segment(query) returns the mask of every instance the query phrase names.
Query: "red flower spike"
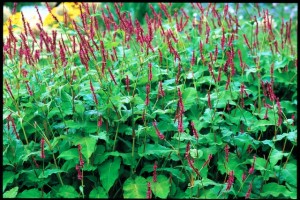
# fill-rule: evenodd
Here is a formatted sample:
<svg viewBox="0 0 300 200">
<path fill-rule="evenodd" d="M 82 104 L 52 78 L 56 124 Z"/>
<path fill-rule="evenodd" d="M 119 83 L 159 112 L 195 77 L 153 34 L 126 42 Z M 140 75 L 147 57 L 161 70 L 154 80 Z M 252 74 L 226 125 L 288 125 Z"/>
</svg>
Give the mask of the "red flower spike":
<svg viewBox="0 0 300 200">
<path fill-rule="evenodd" d="M 43 21 L 38 9 L 37 5 L 35 5 L 35 8 L 38 14 L 40 23 L 43 27 Z"/>
<path fill-rule="evenodd" d="M 228 162 L 229 152 L 229 148 L 228 144 L 226 144 L 224 149 L 225 151 L 225 157 L 227 164 Z"/>
<path fill-rule="evenodd" d="M 194 126 L 194 122 L 191 122 L 191 125 L 194 137 L 197 139 L 199 138 L 198 133 Z"/>
<path fill-rule="evenodd" d="M 98 120 L 97 125 L 99 127 L 101 127 L 103 122 L 102 120 L 102 116 L 100 116 Z"/>
<path fill-rule="evenodd" d="M 209 154 L 208 158 L 202 166 L 203 169 L 207 164 L 209 164 L 209 163 L 212 158 L 212 154 Z"/>
<path fill-rule="evenodd" d="M 95 94 L 93 86 L 91 80 L 90 81 L 90 87 L 94 100 L 95 104 L 98 105 L 98 102 L 96 94 Z"/>
<path fill-rule="evenodd" d="M 78 173 L 77 178 L 79 179 L 77 180 L 82 180 L 83 176 L 80 168 L 82 168 L 78 165 L 76 165 L 76 169 Z"/>
<path fill-rule="evenodd" d="M 80 167 L 83 167 L 84 163 L 84 159 L 83 161 L 81 150 L 82 148 L 80 144 L 78 144 L 78 150 L 80 161 Z"/>
<path fill-rule="evenodd" d="M 210 96 L 210 91 L 208 89 L 208 105 L 211 110 L 212 108 Z"/>
<path fill-rule="evenodd" d="M 191 60 L 191 65 L 193 66 L 195 63 L 195 51 L 193 49 L 193 52 Z"/>
<path fill-rule="evenodd" d="M 157 182 L 157 172 L 156 174 L 157 167 L 157 163 L 155 160 L 153 168 L 153 182 Z"/>
<path fill-rule="evenodd" d="M 249 185 L 249 187 L 245 197 L 245 199 L 248 199 L 250 196 L 252 189 L 252 181 Z"/>
<path fill-rule="evenodd" d="M 151 183 L 149 181 L 147 184 L 147 199 L 151 199 L 152 197 L 151 187 Z"/>
<path fill-rule="evenodd" d="M 130 81 L 128 75 L 126 75 L 126 88 L 128 92 L 130 92 L 130 88 L 129 87 Z"/>
<path fill-rule="evenodd" d="M 164 138 L 164 135 L 162 134 L 160 134 L 162 133 L 158 130 L 156 121 L 153 121 L 152 123 L 156 131 L 156 133 L 161 140 L 165 139 Z"/>
<path fill-rule="evenodd" d="M 229 177 L 228 177 L 226 190 L 230 190 L 230 189 L 234 182 L 234 172 L 232 171 L 230 172 L 229 173 Z"/>
<path fill-rule="evenodd" d="M 160 80 L 159 85 L 159 89 L 158 94 L 159 96 L 164 97 L 165 95 L 165 93 L 162 86 L 162 82 Z"/>
<path fill-rule="evenodd" d="M 246 181 L 245 180 L 247 176 L 244 172 L 242 175 L 242 181 Z"/>
<path fill-rule="evenodd" d="M 281 126 L 282 122 L 282 111 L 279 99 L 277 96 L 276 101 L 276 102 L 278 110 L 277 112 L 279 117 L 278 120 L 278 126 Z"/>
<path fill-rule="evenodd" d="M 191 142 L 188 142 L 186 148 L 185 154 L 185 158 L 189 159 L 190 143 Z"/>
<path fill-rule="evenodd" d="M 248 40 L 245 34 L 243 34 L 244 39 L 249 49 L 251 49 L 250 45 L 249 44 Z"/>
<path fill-rule="evenodd" d="M 44 159 L 45 157 L 44 149 L 44 145 L 45 141 L 44 138 L 42 138 L 40 143 L 41 151 L 41 158 Z"/>
<path fill-rule="evenodd" d="M 117 83 L 113 74 L 110 68 L 108 68 L 109 73 L 111 78 L 115 84 L 116 86 L 117 84 Z"/>
<path fill-rule="evenodd" d="M 28 36 L 28 34 L 25 20 L 23 13 L 24 12 L 21 12 L 23 25 L 25 31 L 25 35 Z"/>
<path fill-rule="evenodd" d="M 16 13 L 17 5 L 19 3 L 15 2 L 14 2 L 13 6 L 12 15 L 14 15 Z"/>
</svg>

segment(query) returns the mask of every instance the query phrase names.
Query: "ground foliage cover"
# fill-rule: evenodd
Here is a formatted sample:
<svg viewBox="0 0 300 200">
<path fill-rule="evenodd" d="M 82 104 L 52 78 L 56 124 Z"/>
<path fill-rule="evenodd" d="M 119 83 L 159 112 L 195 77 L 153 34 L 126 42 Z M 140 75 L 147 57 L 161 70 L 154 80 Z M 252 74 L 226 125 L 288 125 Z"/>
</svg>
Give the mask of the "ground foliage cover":
<svg viewBox="0 0 300 200">
<path fill-rule="evenodd" d="M 8 19 L 8 36 L 3 42 L 3 193 L 3 197 L 76 198 L 82 197 L 97 198 L 290 198 L 296 198 L 297 182 L 296 175 L 297 119 L 297 19 L 272 17 L 278 13 L 259 4 L 226 4 L 198 3 L 184 4 L 158 3 L 146 4 L 149 8 L 142 24 L 131 16 L 134 9 L 126 10 L 126 3 L 107 3 L 96 9 L 94 4 L 75 3 L 81 12 L 75 19 L 61 20 L 51 12 L 53 22 L 58 24 L 57 30 L 45 31 L 40 21 L 38 34 L 31 32 L 30 26 L 23 21 L 21 34 L 14 32 L 15 24 Z"/>
</svg>

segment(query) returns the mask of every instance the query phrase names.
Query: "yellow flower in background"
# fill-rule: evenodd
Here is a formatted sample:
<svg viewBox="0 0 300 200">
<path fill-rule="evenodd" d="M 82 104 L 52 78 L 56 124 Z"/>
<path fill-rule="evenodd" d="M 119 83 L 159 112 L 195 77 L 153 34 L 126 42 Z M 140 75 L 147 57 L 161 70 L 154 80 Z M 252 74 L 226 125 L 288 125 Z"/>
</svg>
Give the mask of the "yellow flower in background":
<svg viewBox="0 0 300 200">
<path fill-rule="evenodd" d="M 57 18 L 59 22 L 64 22 L 64 13 L 66 12 L 68 19 L 66 20 L 70 23 L 71 21 L 72 20 L 79 16 L 80 16 L 80 3 L 77 3 L 77 6 L 75 3 L 71 2 L 62 2 L 58 7 L 54 7 L 51 11 L 51 13 L 47 13 L 49 14 L 45 17 L 43 24 L 44 23 L 45 26 L 52 26 L 50 27 L 55 28 L 59 27 L 59 25 L 55 20 L 52 15 L 52 14 Z M 84 8 L 82 8 L 83 13 L 84 12 Z M 70 28 L 71 26 L 72 28 L 72 24 L 70 24 Z"/>
<path fill-rule="evenodd" d="M 15 13 L 16 14 L 10 16 L 6 21 L 3 26 L 3 36 L 5 37 L 9 35 L 8 28 L 10 24 L 9 22 L 11 19 L 11 24 L 13 28 L 13 32 L 21 32 L 23 29 L 23 25 L 21 12 L 19 12 Z"/>
</svg>

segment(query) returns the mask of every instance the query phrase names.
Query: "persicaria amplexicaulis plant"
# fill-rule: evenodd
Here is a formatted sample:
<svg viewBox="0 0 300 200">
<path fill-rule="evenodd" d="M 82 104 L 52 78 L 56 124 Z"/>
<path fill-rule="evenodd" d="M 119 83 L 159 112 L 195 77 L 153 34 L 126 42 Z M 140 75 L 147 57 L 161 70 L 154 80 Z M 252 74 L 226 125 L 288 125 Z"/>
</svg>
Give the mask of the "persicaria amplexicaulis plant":
<svg viewBox="0 0 300 200">
<path fill-rule="evenodd" d="M 12 13 L 3 24 L 3 197 L 8 198 L 26 198 L 31 197 L 54 198 L 147 198 L 235 199 L 240 198 L 296 198 L 297 188 L 296 170 L 297 124 L 297 33 L 297 4 L 229 3 L 112 3 L 60 2 L 54 7 L 47 1 L 48 14 L 43 16 L 40 6 L 35 6 L 33 12 L 36 20 L 29 19 L 26 12 L 20 12 L 16 2 L 11 7 Z"/>
</svg>

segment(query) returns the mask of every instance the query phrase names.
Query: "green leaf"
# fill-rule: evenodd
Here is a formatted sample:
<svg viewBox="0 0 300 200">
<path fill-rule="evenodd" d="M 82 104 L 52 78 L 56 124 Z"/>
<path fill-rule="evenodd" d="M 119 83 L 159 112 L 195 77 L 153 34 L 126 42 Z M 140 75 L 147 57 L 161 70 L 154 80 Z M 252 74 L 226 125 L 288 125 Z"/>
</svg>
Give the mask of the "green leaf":
<svg viewBox="0 0 300 200">
<path fill-rule="evenodd" d="M 61 104 L 61 108 L 63 112 L 63 116 L 69 115 L 72 114 L 72 97 L 67 93 L 63 91 L 61 91 L 61 99 L 62 103 Z"/>
<path fill-rule="evenodd" d="M 80 144 L 82 146 L 82 150 L 81 151 L 84 157 L 86 158 L 87 162 L 88 163 L 89 163 L 89 159 L 92 154 L 95 150 L 96 145 L 97 141 L 96 139 L 89 137 L 82 137 L 84 138 L 79 137 L 78 138 L 74 138 L 73 142 L 74 142 L 75 146 L 76 145 Z"/>
<path fill-rule="evenodd" d="M 184 107 L 186 111 L 190 109 L 193 104 L 195 103 L 195 99 L 197 95 L 197 91 L 193 88 L 189 87 L 190 88 L 185 88 L 183 92 L 182 93 L 182 98 L 184 106 Z"/>
<path fill-rule="evenodd" d="M 123 198 L 144 198 L 144 200 L 147 196 L 147 182 L 145 178 L 140 176 L 139 176 L 134 179 L 130 177 L 125 181 L 123 186 L 124 194 Z"/>
<path fill-rule="evenodd" d="M 59 158 L 61 158 L 67 160 L 79 160 L 79 153 L 77 148 L 74 148 L 70 149 L 61 153 L 58 157 Z"/>
<path fill-rule="evenodd" d="M 12 183 L 14 181 L 15 177 L 15 173 L 14 173 L 10 171 L 4 171 L 3 174 L 3 192 L 5 191 L 7 184 Z"/>
<path fill-rule="evenodd" d="M 76 129 L 80 129 L 82 127 L 82 123 L 76 122 L 72 120 L 66 120 L 65 122 L 67 127 L 69 128 Z"/>
<path fill-rule="evenodd" d="M 17 195 L 18 191 L 18 187 L 15 187 L 7 191 L 3 194 L 3 198 L 15 198 Z"/>
<path fill-rule="evenodd" d="M 281 160 L 283 156 L 287 156 L 288 154 L 289 153 L 284 153 L 281 151 L 276 150 L 278 149 L 273 149 L 271 154 L 270 157 L 270 164 L 273 166 L 275 166 L 279 160 Z"/>
<path fill-rule="evenodd" d="M 286 166 L 286 168 L 282 170 L 281 174 L 280 174 L 284 179 L 285 181 L 294 186 L 297 186 L 297 175 L 296 177 L 297 171 L 297 165 L 290 163 L 289 162 Z"/>
<path fill-rule="evenodd" d="M 104 189 L 101 187 L 99 186 L 95 188 L 90 192 L 89 197 L 90 198 L 108 198 L 108 196 Z"/>
<path fill-rule="evenodd" d="M 173 150 L 158 144 L 146 144 L 145 152 L 143 152 L 144 150 L 144 145 L 143 145 L 138 148 L 138 152 L 140 156 L 151 155 L 155 155 L 160 157 L 163 156 L 167 155 L 171 152 L 175 150 Z"/>
<path fill-rule="evenodd" d="M 39 189 L 34 188 L 35 189 L 24 190 L 21 194 L 20 192 L 17 196 L 17 198 L 40 198 L 41 196 L 41 191 L 37 190 Z"/>
<path fill-rule="evenodd" d="M 101 165 L 98 168 L 101 182 L 105 190 L 108 192 L 113 185 L 116 180 L 119 176 L 119 172 L 121 161 L 122 160 L 118 157 L 115 157 L 114 160 L 110 160 L 112 159 L 107 160 Z"/>
<path fill-rule="evenodd" d="M 79 198 L 80 196 L 78 192 L 77 192 L 73 186 L 68 185 L 64 185 L 60 187 L 58 193 L 56 195 L 57 197 L 66 198 Z"/>
<path fill-rule="evenodd" d="M 48 169 L 46 170 L 42 173 L 40 174 L 38 178 L 46 178 L 52 174 L 56 173 L 65 172 L 63 170 L 59 169 Z"/>
<path fill-rule="evenodd" d="M 170 191 L 170 187 L 171 185 L 169 180 L 166 176 L 162 175 L 158 175 L 157 178 L 157 182 L 153 182 L 153 178 L 152 177 L 148 177 L 147 180 L 149 182 L 151 182 L 151 189 L 156 197 L 163 198 L 167 198 Z"/>
<path fill-rule="evenodd" d="M 177 178 L 181 181 L 184 182 L 186 179 L 184 172 L 179 170 L 180 169 L 170 168 L 161 168 L 157 169 L 158 173 L 160 171 L 166 171 L 172 174 L 172 176 Z"/>
<path fill-rule="evenodd" d="M 257 156 L 255 163 L 255 169 L 258 170 L 267 170 L 265 168 L 267 161 L 265 159 L 258 157 Z M 249 159 L 251 160 L 251 163 L 253 163 L 253 159 Z"/>
<path fill-rule="evenodd" d="M 277 197 L 281 194 L 286 197 L 289 197 L 291 192 L 284 186 L 283 185 L 279 185 L 276 183 L 272 183 L 274 182 L 263 185 L 262 190 L 263 191 L 259 194 L 263 197 L 268 197 L 270 196 Z"/>
</svg>

